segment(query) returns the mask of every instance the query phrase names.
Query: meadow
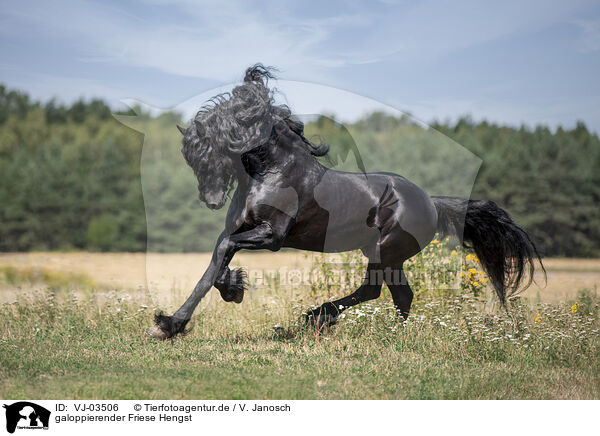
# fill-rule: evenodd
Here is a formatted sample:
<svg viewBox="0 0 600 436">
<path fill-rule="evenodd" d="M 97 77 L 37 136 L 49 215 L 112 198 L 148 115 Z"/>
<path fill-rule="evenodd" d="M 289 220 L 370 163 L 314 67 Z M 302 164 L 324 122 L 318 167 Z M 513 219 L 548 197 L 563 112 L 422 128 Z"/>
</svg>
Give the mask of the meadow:
<svg viewBox="0 0 600 436">
<path fill-rule="evenodd" d="M 600 399 L 600 369 L 599 260 L 547 259 L 548 285 L 537 275 L 535 285 L 511 301 L 509 312 L 499 307 L 474 256 L 451 250 L 445 244 L 435 243 L 413 260 L 407 271 L 416 295 L 410 317 L 404 323 L 394 311 L 389 294 L 385 288 L 380 299 L 349 309 L 335 327 L 319 332 L 303 324 L 303 311 L 352 290 L 352 277 L 359 281 L 363 265 L 356 253 L 342 256 L 305 255 L 299 252 L 265 253 L 239 253 L 233 263 L 249 269 L 251 285 L 241 306 L 223 302 L 213 289 L 193 317 L 188 335 L 159 342 L 144 334 L 157 310 L 173 311 L 183 300 L 209 260 L 209 254 L 6 253 L 0 256 L 0 397 L 47 399 L 414 399 Z"/>
</svg>

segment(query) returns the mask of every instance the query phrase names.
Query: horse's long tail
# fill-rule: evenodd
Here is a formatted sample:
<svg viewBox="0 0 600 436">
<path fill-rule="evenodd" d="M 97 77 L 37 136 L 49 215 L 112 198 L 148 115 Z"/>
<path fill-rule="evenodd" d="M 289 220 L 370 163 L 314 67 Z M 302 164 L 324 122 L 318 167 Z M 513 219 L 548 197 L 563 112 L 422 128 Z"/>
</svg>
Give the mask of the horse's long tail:
<svg viewBox="0 0 600 436">
<path fill-rule="evenodd" d="M 485 271 L 488 275 L 501 303 L 505 305 L 506 299 L 517 291 L 527 272 L 528 278 L 525 288 L 531 284 L 535 268 L 535 259 L 539 260 L 541 267 L 545 275 L 545 270 L 538 252 L 534 243 L 526 232 L 512 220 L 508 213 L 489 200 L 468 200 L 450 197 L 434 197 L 433 201 L 438 213 L 438 232 L 447 235 L 453 234 L 459 236 L 463 235 L 463 246 L 474 251 L 478 257 Z"/>
</svg>

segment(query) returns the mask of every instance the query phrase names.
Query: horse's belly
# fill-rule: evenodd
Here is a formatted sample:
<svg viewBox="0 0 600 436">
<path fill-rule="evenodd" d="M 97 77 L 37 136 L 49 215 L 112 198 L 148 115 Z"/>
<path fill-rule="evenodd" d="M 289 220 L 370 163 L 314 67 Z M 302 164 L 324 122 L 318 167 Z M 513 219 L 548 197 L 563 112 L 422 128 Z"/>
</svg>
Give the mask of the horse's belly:
<svg viewBox="0 0 600 436">
<path fill-rule="evenodd" d="M 379 235 L 376 230 L 367 226 L 367 213 L 357 214 L 357 211 L 346 203 L 344 208 L 340 208 L 340 204 L 330 203 L 327 209 L 323 207 L 315 201 L 311 201 L 302 205 L 296 218 L 296 222 L 289 231 L 284 242 L 284 246 L 299 249 L 323 252 L 338 252 L 349 251 L 361 248 L 368 244 L 375 243 Z"/>
<path fill-rule="evenodd" d="M 341 235 L 330 235 L 327 231 L 321 232 L 313 232 L 309 235 L 295 234 L 288 235 L 285 240 L 283 246 L 286 247 L 326 253 L 333 253 L 349 251 L 360 249 L 371 245 L 375 245 L 379 236 L 379 232 L 374 229 L 370 229 L 371 231 L 369 237 L 364 233 L 356 233 L 348 232 Z"/>
<path fill-rule="evenodd" d="M 368 209 L 361 211 L 345 202 L 341 208 L 339 204 L 330 203 L 329 211 L 315 203 L 308 207 L 302 208 L 296 223 L 290 230 L 284 242 L 284 246 L 293 248 L 323 252 L 339 252 L 355 250 L 376 243 L 380 236 L 379 230 L 367 225 Z"/>
</svg>

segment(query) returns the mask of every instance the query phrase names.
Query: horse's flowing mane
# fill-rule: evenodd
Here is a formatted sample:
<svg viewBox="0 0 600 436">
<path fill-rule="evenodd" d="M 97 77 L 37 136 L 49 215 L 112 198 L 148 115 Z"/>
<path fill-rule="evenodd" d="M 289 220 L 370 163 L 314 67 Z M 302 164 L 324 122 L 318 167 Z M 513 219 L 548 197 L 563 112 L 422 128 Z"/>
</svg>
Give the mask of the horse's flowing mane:
<svg viewBox="0 0 600 436">
<path fill-rule="evenodd" d="M 235 87 L 231 93 L 225 93 L 214 96 L 200 109 L 187 129 L 180 128 L 184 136 L 182 152 L 189 166 L 193 169 L 198 180 L 199 198 L 204 201 L 204 190 L 210 178 L 221 180 L 223 186 L 215 189 L 214 184 L 212 190 L 218 189 L 227 194 L 232 190 L 235 182 L 233 171 L 233 155 L 241 155 L 251 150 L 255 150 L 271 141 L 276 146 L 279 135 L 298 138 L 298 144 L 315 156 L 325 156 L 330 148 L 325 144 L 315 145 L 304 137 L 304 124 L 293 116 L 288 106 L 275 104 L 272 90 L 267 87 L 268 80 L 274 77 L 273 73 L 274 69 L 257 64 L 246 70 L 243 84 Z"/>
<path fill-rule="evenodd" d="M 288 106 L 275 104 L 272 90 L 267 87 L 268 80 L 274 77 L 273 72 L 275 68 L 265 67 L 260 63 L 246 69 L 243 85 L 236 86 L 231 93 L 220 94 L 210 99 L 208 104 L 202 107 L 193 120 L 195 128 L 190 133 L 189 141 L 184 141 L 184 152 L 202 152 L 209 149 L 219 152 L 232 152 L 241 154 L 264 144 L 271 136 L 275 125 L 283 122 L 293 133 L 299 136 L 307 149 L 315 156 L 322 156 L 328 153 L 329 147 L 323 144 L 319 145 L 313 144 L 304 137 L 304 124 L 293 116 Z M 186 142 L 190 146 L 186 151 Z"/>
</svg>

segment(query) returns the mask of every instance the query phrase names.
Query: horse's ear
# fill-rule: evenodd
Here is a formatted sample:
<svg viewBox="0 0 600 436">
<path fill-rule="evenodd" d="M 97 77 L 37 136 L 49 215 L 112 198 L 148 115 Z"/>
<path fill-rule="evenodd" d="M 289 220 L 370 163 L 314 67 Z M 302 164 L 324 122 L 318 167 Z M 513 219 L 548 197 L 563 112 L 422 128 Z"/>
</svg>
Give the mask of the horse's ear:
<svg viewBox="0 0 600 436">
<path fill-rule="evenodd" d="M 183 136 L 184 134 L 185 136 L 186 129 L 178 125 L 177 124 L 177 128 Z"/>
<path fill-rule="evenodd" d="M 205 129 L 203 125 L 200 121 L 196 120 L 194 120 L 194 124 L 196 128 L 198 135 L 200 138 L 204 137 L 205 133 Z"/>
</svg>

